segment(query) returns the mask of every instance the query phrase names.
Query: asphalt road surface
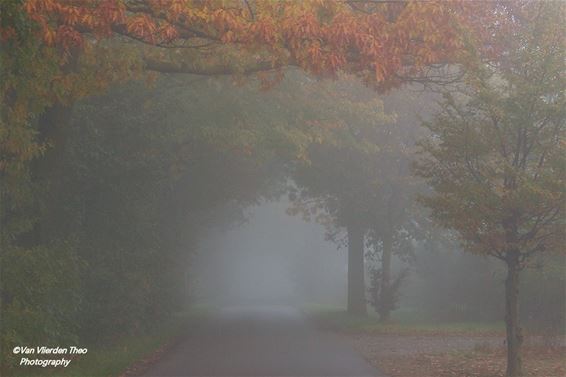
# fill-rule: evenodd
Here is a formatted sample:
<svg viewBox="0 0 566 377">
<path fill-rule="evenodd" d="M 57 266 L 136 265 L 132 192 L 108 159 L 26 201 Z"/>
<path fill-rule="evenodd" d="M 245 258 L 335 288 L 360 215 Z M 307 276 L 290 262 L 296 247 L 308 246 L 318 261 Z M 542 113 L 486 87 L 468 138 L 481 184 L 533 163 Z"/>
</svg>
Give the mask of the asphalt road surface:
<svg viewBox="0 0 566 377">
<path fill-rule="evenodd" d="M 294 308 L 283 306 L 257 306 L 255 307 L 227 307 L 206 324 L 190 330 L 184 339 L 146 372 L 144 376 L 158 377 L 165 376 L 382 376 L 360 356 L 338 335 L 319 331 Z"/>
</svg>

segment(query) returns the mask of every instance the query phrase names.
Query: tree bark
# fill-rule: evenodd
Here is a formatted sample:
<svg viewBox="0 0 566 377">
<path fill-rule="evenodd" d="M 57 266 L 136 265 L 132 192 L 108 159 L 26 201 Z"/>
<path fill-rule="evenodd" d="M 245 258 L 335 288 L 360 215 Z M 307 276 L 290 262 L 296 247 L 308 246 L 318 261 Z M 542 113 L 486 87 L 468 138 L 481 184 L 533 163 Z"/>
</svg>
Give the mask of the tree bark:
<svg viewBox="0 0 566 377">
<path fill-rule="evenodd" d="M 348 305 L 347 309 L 349 314 L 367 316 L 367 309 L 365 295 L 364 268 L 364 231 L 359 225 L 353 224 L 348 224 L 347 228 L 348 238 Z"/>
<path fill-rule="evenodd" d="M 382 238 L 382 258 L 380 290 L 380 300 L 382 304 L 379 311 L 380 321 L 386 322 L 390 319 L 391 307 L 391 268 L 392 246 L 393 242 L 391 229 L 387 229 Z"/>
<path fill-rule="evenodd" d="M 519 278 L 520 267 L 519 264 L 519 252 L 510 252 L 507 256 L 507 276 L 505 285 L 506 307 L 506 312 L 505 316 L 506 328 L 507 358 L 507 368 L 506 377 L 516 377 L 523 376 L 521 353 L 521 347 L 523 339 L 519 325 L 518 314 Z"/>
</svg>

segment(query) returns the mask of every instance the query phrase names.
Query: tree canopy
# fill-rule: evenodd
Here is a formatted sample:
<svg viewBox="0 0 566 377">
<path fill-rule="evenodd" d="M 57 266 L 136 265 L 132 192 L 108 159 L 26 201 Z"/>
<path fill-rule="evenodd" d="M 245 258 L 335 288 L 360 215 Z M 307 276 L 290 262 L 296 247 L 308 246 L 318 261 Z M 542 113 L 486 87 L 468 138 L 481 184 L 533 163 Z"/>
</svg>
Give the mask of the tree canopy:
<svg viewBox="0 0 566 377">
<path fill-rule="evenodd" d="M 257 55 L 256 59 L 271 63 L 271 68 L 291 64 L 317 74 L 332 74 L 340 70 L 354 71 L 379 82 L 392 80 L 397 81 L 396 75 L 414 72 L 431 64 L 445 61 L 448 57 L 458 53 L 464 42 L 458 28 L 470 28 L 489 13 L 478 6 L 464 2 L 440 2 L 338 1 L 334 2 L 316 0 L 297 2 L 282 1 L 268 2 L 258 1 L 176 0 L 128 1 L 108 0 L 93 2 L 58 0 L 26 0 L 22 3 L 26 14 L 36 25 L 34 30 L 47 46 L 58 46 L 65 50 L 84 47 L 96 40 L 116 36 L 167 49 L 207 49 L 214 45 L 223 44 L 235 45 L 247 53 L 267 52 L 267 56 Z M 9 26 L 1 28 L 4 39 L 10 39 L 19 32 L 18 28 Z M 146 63 L 149 69 L 168 70 L 151 59 Z M 270 66 L 256 62 L 249 69 L 265 69 Z"/>
</svg>

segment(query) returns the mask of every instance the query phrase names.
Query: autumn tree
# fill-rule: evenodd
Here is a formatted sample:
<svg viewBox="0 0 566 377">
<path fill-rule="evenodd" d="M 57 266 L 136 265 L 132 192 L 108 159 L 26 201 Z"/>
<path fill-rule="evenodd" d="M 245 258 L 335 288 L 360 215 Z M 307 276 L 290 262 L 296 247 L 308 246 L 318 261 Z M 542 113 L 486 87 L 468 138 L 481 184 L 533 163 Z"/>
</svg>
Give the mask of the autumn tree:
<svg viewBox="0 0 566 377">
<path fill-rule="evenodd" d="M 426 179 L 434 190 L 434 194 L 422 199 L 423 203 L 432 209 L 432 216 L 443 226 L 456 230 L 469 251 L 492 256 L 503 261 L 508 269 L 505 284 L 505 317 L 507 336 L 507 377 L 523 376 L 520 351 L 523 338 L 518 319 L 518 294 L 520 271 L 529 265 L 532 257 L 540 253 L 563 253 L 566 176 L 566 127 L 564 35 L 566 31 L 563 23 L 564 5 L 558 2 L 526 3 L 515 10 L 512 28 L 498 30 L 498 39 L 506 43 L 505 53 L 496 60 L 486 61 L 470 57 L 470 68 L 466 76 L 466 84 L 459 92 L 445 95 L 441 110 L 433 121 L 426 124 L 433 135 L 421 144 L 424 154 L 416 166 L 417 173 Z"/>
<path fill-rule="evenodd" d="M 166 49 L 204 50 L 221 45 L 236 45 L 249 52 L 266 52 L 266 55 L 257 55 L 242 71 L 264 70 L 286 65 L 295 65 L 316 74 L 332 74 L 340 70 L 355 72 L 377 82 L 403 80 L 395 74 L 414 73 L 428 65 L 440 61 L 462 46 L 463 41 L 455 23 L 471 27 L 490 13 L 479 7 L 467 4 L 435 2 L 425 3 L 413 1 L 395 3 L 389 2 L 330 2 L 313 0 L 304 2 L 216 1 L 175 0 L 171 1 L 152 0 L 147 2 L 107 0 L 96 2 L 78 2 L 63 0 L 24 0 L 18 4 L 36 26 L 35 31 L 45 45 L 61 47 L 68 51 L 72 47 L 83 48 L 91 44 L 90 38 L 103 39 L 116 37 Z M 179 61 L 178 57 L 172 61 L 160 55 L 144 58 L 145 68 L 190 73 L 215 74 L 237 72 L 237 67 L 215 59 L 212 54 L 207 68 L 192 61 Z M 7 39 L 16 37 L 20 29 L 8 24 L 2 27 L 3 37 Z"/>
<path fill-rule="evenodd" d="M 422 213 L 414 204 L 415 195 L 422 187 L 422 182 L 410 173 L 410 162 L 415 152 L 415 143 L 424 133 L 418 121 L 430 115 L 434 97 L 431 93 L 423 93 L 420 85 L 401 88 L 381 96 L 384 108 L 394 116 L 390 125 L 377 127 L 371 138 L 377 149 L 373 157 L 372 165 L 374 170 L 368 178 L 374 184 L 373 193 L 367 203 L 370 214 L 368 240 L 372 247 L 370 255 L 374 260 L 371 270 L 372 280 L 372 302 L 382 321 L 389 320 L 391 312 L 395 309 L 401 283 L 407 272 L 401 272 L 397 277 L 392 274 L 392 261 L 395 255 L 407 262 L 411 260 L 412 241 L 420 237 L 419 230 L 422 225 Z"/>
<path fill-rule="evenodd" d="M 154 0 L 145 2 L 112 0 L 89 2 L 61 0 L 21 0 L 2 3 L 0 33 L 2 48 L 2 127 L 11 129 L 1 133 L 3 154 L 0 166 L 4 174 L 14 165 L 51 151 L 64 146 L 65 132 L 60 130 L 68 122 L 70 105 L 79 98 L 104 90 L 115 82 L 132 78 L 144 71 L 214 75 L 225 74 L 241 74 L 278 69 L 284 66 L 297 66 L 315 75 L 331 76 L 341 70 L 351 72 L 384 90 L 420 76 L 434 64 L 456 58 L 464 43 L 460 29 L 477 30 L 483 19 L 494 16 L 487 7 L 463 3 L 427 2 L 337 2 L 319 1 L 287 2 L 230 1 L 226 2 L 185 0 L 166 1 Z M 57 152 L 42 165 L 47 169 L 56 165 Z"/>
<path fill-rule="evenodd" d="M 306 141 L 303 156 L 292 164 L 291 176 L 297 185 L 291 189 L 290 196 L 292 203 L 289 214 L 302 214 L 306 220 L 314 219 L 326 226 L 329 238 L 347 248 L 348 261 L 347 286 L 347 311 L 355 315 L 366 315 L 365 280 L 364 254 L 368 220 L 370 215 L 368 202 L 373 194 L 373 182 L 367 177 L 374 177 L 372 158 L 376 150 L 375 139 L 367 136 L 375 135 L 376 129 L 389 120 L 382 107 L 381 103 L 374 93 L 350 78 L 345 77 L 335 82 L 310 83 L 305 86 L 307 90 L 304 97 L 313 110 L 307 120 L 320 131 Z M 334 105 L 338 102 L 342 103 L 339 108 Z"/>
<path fill-rule="evenodd" d="M 360 4 L 343 2 L 264 2 L 232 1 L 226 2 L 185 0 L 144 2 L 109 0 L 93 2 L 78 2 L 63 0 L 22 0 L 1 3 L 0 39 L 2 52 L 2 77 L 0 91 L 2 99 L 2 117 L 0 143 L 2 150 L 0 167 L 2 174 L 26 176 L 30 161 L 44 155 L 38 169 L 43 180 L 51 179 L 51 185 L 56 185 L 61 150 L 65 144 L 66 127 L 73 102 L 85 96 L 105 90 L 111 84 L 137 76 L 142 71 L 215 75 L 268 71 L 288 65 L 295 65 L 318 75 L 331 75 L 340 70 L 352 71 L 367 80 L 389 86 L 402 81 L 396 74 L 412 74 L 427 65 L 441 59 L 463 43 L 457 32 L 447 27 L 453 17 L 466 20 L 470 10 L 465 7 L 458 14 L 442 3 Z M 5 200 L 21 201 L 20 197 L 12 194 L 16 188 L 7 185 Z M 47 237 L 47 231 L 38 228 L 37 233 Z M 416 20 L 431 20 L 418 23 L 419 27 L 414 27 Z M 43 228 L 49 228 L 49 222 L 43 222 Z M 446 47 L 439 50 L 439 41 Z M 391 35 L 383 40 L 381 35 Z"/>
<path fill-rule="evenodd" d="M 63 0 L 23 0 L 2 3 L 0 33 L 2 48 L 2 119 L 0 172 L 4 175 L 18 175 L 4 189 L 3 201 L 21 202 L 16 181 L 43 181 L 45 205 L 38 221 L 32 224 L 35 242 L 46 242 L 53 238 L 48 219 L 60 207 L 50 194 L 57 191 L 58 179 L 72 105 L 77 99 L 106 90 L 113 83 L 139 76 L 140 72 L 194 73 L 207 75 L 236 74 L 270 71 L 291 65 L 320 76 L 332 76 L 341 70 L 351 72 L 384 90 L 423 74 L 429 66 L 457 56 L 464 43 L 459 29 L 474 29 L 480 20 L 491 13 L 470 4 L 434 2 L 367 3 L 349 2 L 264 2 L 232 1 L 226 2 L 185 0 L 144 2 L 109 0 L 93 2 L 78 2 Z M 28 169 L 31 161 L 38 159 L 36 173 L 30 175 Z M 3 215 L 3 223 L 11 223 L 15 215 Z M 263 76 L 266 82 L 279 78 L 278 74 Z"/>
<path fill-rule="evenodd" d="M 410 175 L 409 164 L 415 149 L 413 144 L 421 133 L 415 114 L 424 116 L 430 104 L 430 99 L 410 90 L 400 90 L 384 96 L 378 96 L 364 88 L 344 79 L 333 85 L 321 83 L 314 87 L 320 93 L 317 99 L 311 101 L 315 108 L 320 109 L 320 128 L 328 129 L 321 139 L 315 139 L 308 145 L 305 161 L 296 165 L 293 176 L 299 186 L 293 194 L 294 206 L 290 212 L 300 212 L 308 218 L 316 218 L 327 227 L 329 237 L 348 249 L 348 310 L 355 315 L 362 312 L 355 308 L 365 307 L 364 299 L 365 289 L 364 275 L 366 266 L 373 270 L 372 286 L 379 292 L 372 302 L 383 320 L 388 320 L 390 313 L 395 308 L 393 297 L 398 294 L 399 283 L 393 284 L 397 277 L 392 275 L 391 266 L 395 254 L 408 261 L 411 240 L 415 238 L 415 223 L 419 220 L 412 202 L 419 187 L 419 181 Z M 331 108 L 337 101 L 343 105 L 338 111 Z"/>
<path fill-rule="evenodd" d="M 20 125 L 17 132 L 3 132 L 0 142 L 9 155 L 2 159 L 2 172 L 14 161 L 27 160 L 49 145 L 64 145 L 64 133 L 57 130 L 68 122 L 68 107 L 79 98 L 104 90 L 113 83 L 131 78 L 143 71 L 213 75 L 226 74 L 241 74 L 278 69 L 285 66 L 295 66 L 317 75 L 330 76 L 341 70 L 351 72 L 385 89 L 397 85 L 417 76 L 432 64 L 455 58 L 464 44 L 459 27 L 473 28 L 490 12 L 472 4 L 436 2 L 369 2 L 287 1 L 265 2 L 236 0 L 227 2 L 186 0 L 164 1 L 154 0 L 145 2 L 110 0 L 91 2 L 60 0 L 22 0 L 2 3 L 0 33 L 3 54 L 1 95 L 4 105 L 2 117 L 14 127 Z M 13 135 L 26 133 L 25 124 L 42 123 L 42 127 L 34 126 L 39 135 L 32 138 L 29 134 L 19 138 Z M 30 121 L 41 114 L 39 122 Z M 16 152 L 15 159 L 7 158 Z"/>
</svg>

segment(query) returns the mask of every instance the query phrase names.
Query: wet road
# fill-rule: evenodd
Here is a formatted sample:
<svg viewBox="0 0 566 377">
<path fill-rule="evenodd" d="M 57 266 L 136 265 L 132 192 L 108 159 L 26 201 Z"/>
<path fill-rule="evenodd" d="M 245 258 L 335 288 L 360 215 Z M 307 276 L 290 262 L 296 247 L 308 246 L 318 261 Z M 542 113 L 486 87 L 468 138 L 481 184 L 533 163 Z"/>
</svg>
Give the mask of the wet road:
<svg viewBox="0 0 566 377">
<path fill-rule="evenodd" d="M 223 310 L 205 325 L 189 331 L 185 339 L 148 370 L 144 375 L 153 377 L 164 376 L 381 376 L 378 372 L 373 368 L 342 339 L 337 335 L 318 331 L 295 309 L 283 306 L 263 306 L 259 307 L 230 307 Z"/>
</svg>

